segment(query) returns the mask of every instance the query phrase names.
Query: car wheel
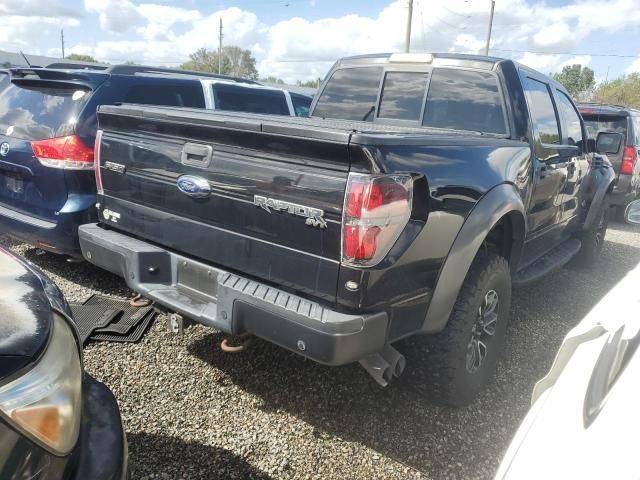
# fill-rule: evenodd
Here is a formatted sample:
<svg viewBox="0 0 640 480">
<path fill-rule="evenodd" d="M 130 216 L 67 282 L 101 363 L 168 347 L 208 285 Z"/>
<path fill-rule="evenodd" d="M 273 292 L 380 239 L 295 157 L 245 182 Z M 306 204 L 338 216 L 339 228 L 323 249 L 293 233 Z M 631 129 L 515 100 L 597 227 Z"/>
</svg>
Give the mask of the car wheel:
<svg viewBox="0 0 640 480">
<path fill-rule="evenodd" d="M 445 330 L 428 338 L 429 347 L 426 366 L 428 373 L 430 395 L 437 402 L 455 406 L 462 406 L 471 403 L 479 393 L 492 380 L 496 365 L 504 350 L 511 300 L 511 278 L 509 265 L 506 259 L 496 254 L 481 252 L 476 257 L 462 286 Z"/>
<path fill-rule="evenodd" d="M 576 261 L 579 266 L 588 268 L 593 266 L 601 255 L 609 222 L 609 214 L 610 210 L 606 205 L 601 210 L 599 218 L 592 227 L 580 234 L 579 238 L 582 244 L 577 256 Z"/>
</svg>

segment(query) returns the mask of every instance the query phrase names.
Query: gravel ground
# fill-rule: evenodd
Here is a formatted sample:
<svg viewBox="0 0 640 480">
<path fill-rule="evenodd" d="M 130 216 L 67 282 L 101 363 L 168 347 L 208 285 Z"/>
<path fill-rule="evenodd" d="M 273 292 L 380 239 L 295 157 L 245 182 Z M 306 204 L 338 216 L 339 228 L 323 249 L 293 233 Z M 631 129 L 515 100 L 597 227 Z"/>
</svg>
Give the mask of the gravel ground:
<svg viewBox="0 0 640 480">
<path fill-rule="evenodd" d="M 491 478 L 510 439 L 529 406 L 530 394 L 535 381 L 545 374 L 563 337 L 620 278 L 640 261 L 640 228 L 612 223 L 600 264 L 590 272 L 568 267 L 514 294 L 508 347 L 494 383 L 476 402 L 464 409 L 443 408 L 428 402 L 428 385 L 420 373 L 421 349 L 417 341 L 398 346 L 408 355 L 408 366 L 404 375 L 392 386 L 383 390 L 357 365 L 338 368 L 323 367 L 262 341 L 254 340 L 248 352 L 237 355 L 222 354 L 218 346 L 222 338 L 219 333 L 199 326 L 190 327 L 182 338 L 169 335 L 160 316 L 139 344 L 92 343 L 85 350 L 86 370 L 109 386 L 118 398 L 130 446 L 131 479 L 168 478 L 207 479 L 211 478 L 380 479 L 443 478 L 478 479 Z M 50 273 L 70 300 L 83 300 L 95 292 L 126 298 L 132 294 L 120 279 L 88 264 L 70 264 L 52 254 L 37 255 L 35 249 L 3 239 L 4 243 Z"/>
</svg>

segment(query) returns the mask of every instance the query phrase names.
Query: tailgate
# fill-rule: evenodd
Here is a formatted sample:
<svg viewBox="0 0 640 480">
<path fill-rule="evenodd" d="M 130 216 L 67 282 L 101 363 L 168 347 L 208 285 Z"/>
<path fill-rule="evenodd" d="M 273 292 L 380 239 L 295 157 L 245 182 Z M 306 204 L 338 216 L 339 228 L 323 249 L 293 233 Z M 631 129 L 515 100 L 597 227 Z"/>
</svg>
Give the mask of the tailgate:
<svg viewBox="0 0 640 480">
<path fill-rule="evenodd" d="M 182 254 L 303 292 L 312 293 L 328 301 L 334 301 L 341 254 L 341 217 L 344 193 L 349 169 L 349 132 L 300 126 L 293 121 L 277 121 L 265 116 L 236 115 L 191 110 L 132 106 L 102 106 L 99 111 L 99 126 L 103 131 L 100 155 L 100 169 L 104 193 L 99 200 L 103 220 L 106 224 Z"/>
</svg>

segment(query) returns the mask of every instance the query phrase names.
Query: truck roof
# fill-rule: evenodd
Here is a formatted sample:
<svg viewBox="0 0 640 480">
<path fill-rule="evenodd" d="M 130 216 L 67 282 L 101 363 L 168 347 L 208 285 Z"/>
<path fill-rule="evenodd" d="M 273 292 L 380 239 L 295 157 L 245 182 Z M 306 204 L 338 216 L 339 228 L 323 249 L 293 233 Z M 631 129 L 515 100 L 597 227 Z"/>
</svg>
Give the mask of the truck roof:
<svg viewBox="0 0 640 480">
<path fill-rule="evenodd" d="M 640 113 L 640 110 L 623 105 L 614 104 L 610 104 L 591 102 L 583 102 L 577 104 L 578 109 L 583 113 L 606 114 L 613 114 L 625 116 L 632 112 L 636 114 Z"/>
<path fill-rule="evenodd" d="M 437 53 L 417 52 L 415 53 L 387 53 L 369 54 L 346 57 L 338 60 L 337 64 L 342 65 L 368 63 L 376 63 L 380 62 L 389 63 L 396 61 L 400 63 L 431 63 L 434 59 L 453 60 L 461 62 L 467 66 L 482 64 L 486 65 L 486 69 L 491 69 L 498 62 L 505 60 L 505 59 L 497 57 L 467 54 L 447 53 Z"/>
</svg>

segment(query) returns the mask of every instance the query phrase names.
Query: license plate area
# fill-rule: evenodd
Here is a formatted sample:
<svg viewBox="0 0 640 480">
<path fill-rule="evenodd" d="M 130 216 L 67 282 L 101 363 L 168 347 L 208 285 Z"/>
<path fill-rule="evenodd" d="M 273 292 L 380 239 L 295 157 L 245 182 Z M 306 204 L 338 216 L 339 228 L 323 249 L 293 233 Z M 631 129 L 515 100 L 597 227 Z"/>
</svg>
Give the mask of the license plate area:
<svg viewBox="0 0 640 480">
<path fill-rule="evenodd" d="M 186 260 L 179 260 L 177 267 L 177 283 L 176 287 L 180 290 L 186 291 L 185 293 L 202 297 L 207 301 L 216 300 L 218 288 L 218 273 L 215 269 L 194 262 L 190 262 Z"/>
<path fill-rule="evenodd" d="M 16 174 L 8 173 L 5 176 L 5 184 L 7 189 L 11 192 L 15 194 L 22 194 L 24 191 L 24 182 L 23 177 Z"/>
</svg>

